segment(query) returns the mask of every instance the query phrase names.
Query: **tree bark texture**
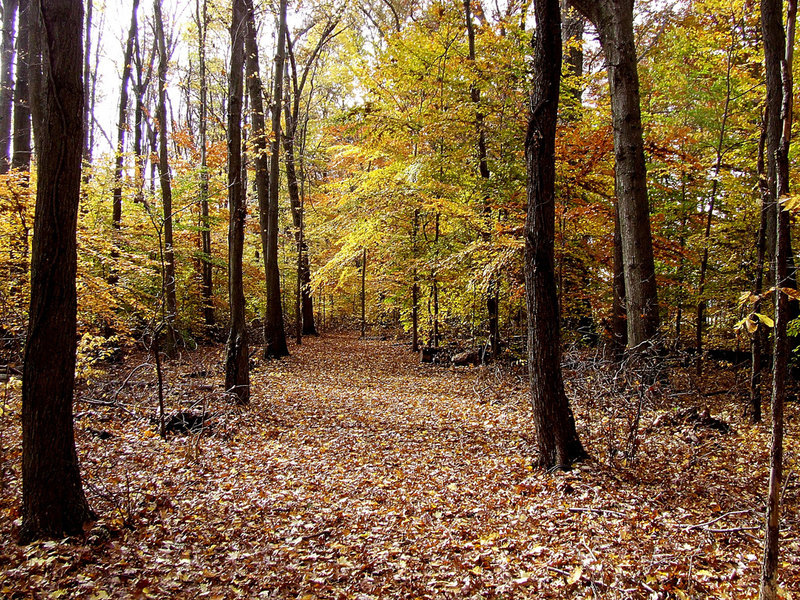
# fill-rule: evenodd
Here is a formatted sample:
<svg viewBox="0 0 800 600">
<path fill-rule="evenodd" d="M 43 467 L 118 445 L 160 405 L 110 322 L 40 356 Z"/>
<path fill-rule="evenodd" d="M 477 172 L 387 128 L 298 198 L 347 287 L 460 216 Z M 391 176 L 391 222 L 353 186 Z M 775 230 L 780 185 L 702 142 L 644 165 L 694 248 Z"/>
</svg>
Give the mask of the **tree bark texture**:
<svg viewBox="0 0 800 600">
<path fill-rule="evenodd" d="M 13 99 L 13 74 L 15 31 L 15 22 L 19 0 L 3 0 L 2 28 L 2 42 L 0 46 L 0 173 L 5 173 L 9 170 L 11 157 L 11 134 Z"/>
<path fill-rule="evenodd" d="M 230 215 L 229 228 L 228 279 L 230 306 L 230 330 L 226 348 L 226 390 L 241 404 L 248 404 L 250 395 L 248 343 L 247 338 L 242 270 L 246 209 L 244 184 L 242 178 L 242 132 L 243 76 L 247 10 L 244 0 L 234 0 L 232 5 L 231 36 L 231 58 L 228 94 L 228 194 Z"/>
<path fill-rule="evenodd" d="M 528 177 L 528 200 L 525 230 L 525 273 L 528 319 L 528 359 L 533 413 L 539 454 L 538 463 L 542 468 L 566 467 L 587 456 L 577 435 L 574 419 L 564 390 L 561 367 L 560 332 L 554 265 L 555 208 L 555 140 L 562 57 L 559 1 L 555 0 L 534 0 L 537 28 L 534 49 L 534 83 L 525 148 Z"/>
<path fill-rule="evenodd" d="M 22 407 L 23 455 L 22 463 L 23 495 L 21 543 L 28 543 L 39 538 L 81 534 L 85 523 L 94 518 L 83 492 L 74 438 L 72 408 L 77 339 L 76 326 L 76 232 L 80 187 L 84 98 L 81 78 L 83 10 L 81 0 L 40 0 L 28 17 L 43 24 L 33 29 L 42 32 L 42 39 L 36 42 L 45 58 L 41 64 L 40 82 L 35 128 L 39 152 L 36 205 L 31 268 L 31 299 L 23 375 Z"/>
<path fill-rule="evenodd" d="M 265 335 L 266 339 L 265 358 L 278 358 L 289 354 L 284 327 L 283 309 L 281 299 L 280 276 L 278 264 L 278 240 L 279 228 L 278 215 L 280 172 L 281 107 L 283 96 L 283 81 L 286 39 L 286 24 L 287 0 L 280 0 L 279 27 L 275 60 L 274 83 L 272 102 L 272 138 L 269 186 L 269 204 L 267 228 L 267 236 L 268 246 L 265 258 L 267 277 L 267 312 L 265 322 Z"/>
<path fill-rule="evenodd" d="M 201 245 L 202 254 L 201 293 L 203 301 L 204 324 L 208 328 L 215 326 L 215 314 L 213 302 L 213 274 L 211 258 L 211 224 L 209 216 L 209 176 L 207 158 L 207 107 L 208 97 L 205 53 L 207 25 L 208 21 L 206 0 L 197 0 L 196 5 L 198 32 L 199 77 L 200 78 L 199 139 L 201 155 L 200 210 Z"/>
<path fill-rule="evenodd" d="M 646 182 L 646 172 L 641 119 L 639 83 L 633 29 L 633 0 L 571 0 L 572 5 L 591 21 L 597 29 L 607 62 L 611 101 L 615 159 L 615 185 L 618 202 L 626 290 L 628 347 L 634 349 L 657 334 L 659 323 L 658 304 Z"/>
<path fill-rule="evenodd" d="M 787 332 L 787 324 L 791 317 L 788 296 L 780 290 L 784 287 L 794 287 L 790 240 L 790 214 L 777 205 L 776 216 L 775 276 L 775 311 L 772 400 L 771 405 L 772 435 L 770 449 L 770 474 L 766 514 L 765 543 L 759 596 L 761 600 L 773 600 L 779 597 L 778 577 L 781 495 L 783 480 L 783 462 L 784 408 L 790 347 Z M 776 201 L 789 196 L 789 153 L 791 133 L 793 86 L 792 69 L 795 22 L 797 6 L 795 0 L 789 0 L 787 8 L 787 24 L 785 33 L 782 24 L 782 2 L 775 0 L 761 0 L 762 25 L 767 73 L 768 109 L 772 94 L 779 97 L 781 108 L 779 126 L 780 138 L 774 155 L 768 153 L 768 162 L 773 162 L 776 179 Z M 768 121 L 774 117 L 770 113 Z"/>
</svg>

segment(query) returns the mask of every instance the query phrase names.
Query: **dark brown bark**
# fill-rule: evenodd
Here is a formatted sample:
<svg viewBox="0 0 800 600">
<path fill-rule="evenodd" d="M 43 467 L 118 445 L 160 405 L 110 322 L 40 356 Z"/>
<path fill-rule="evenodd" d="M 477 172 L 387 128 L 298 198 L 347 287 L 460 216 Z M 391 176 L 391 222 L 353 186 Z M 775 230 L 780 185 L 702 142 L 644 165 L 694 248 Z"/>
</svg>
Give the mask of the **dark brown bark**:
<svg viewBox="0 0 800 600">
<path fill-rule="evenodd" d="M 209 329 L 215 325 L 215 315 L 213 301 L 213 275 L 211 257 L 211 225 L 209 217 L 209 176 L 207 158 L 207 109 L 208 97 L 205 52 L 207 24 L 208 20 L 206 0 L 197 0 L 196 5 L 198 32 L 199 75 L 200 83 L 199 130 L 199 140 L 201 156 L 200 209 L 201 246 L 202 252 L 201 295 L 203 299 L 204 324 Z"/>
<path fill-rule="evenodd" d="M 246 210 L 242 155 L 242 116 L 244 51 L 247 15 L 248 11 L 244 0 L 234 0 L 232 5 L 231 36 L 231 59 L 228 94 L 228 194 L 230 214 L 229 231 L 228 279 L 230 306 L 230 330 L 226 348 L 226 390 L 240 404 L 247 404 L 250 398 L 249 363 L 242 270 Z"/>
<path fill-rule="evenodd" d="M 269 205 L 270 197 L 268 147 L 263 99 L 263 89 L 259 64 L 259 52 L 256 40 L 256 28 L 252 0 L 245 0 L 247 25 L 245 45 L 246 59 L 246 77 L 251 109 L 253 158 L 255 166 L 255 179 L 256 191 L 259 207 L 259 217 L 262 252 L 264 258 L 265 280 L 267 284 L 267 291 L 269 295 L 270 277 L 271 273 L 269 265 L 266 259 L 269 253 L 269 240 L 268 236 L 269 222 Z M 264 336 L 268 340 L 269 326 L 265 317 Z"/>
<path fill-rule="evenodd" d="M 361 264 L 361 291 L 360 295 L 361 313 L 361 338 L 365 337 L 366 333 L 366 275 L 367 253 L 366 247 L 362 249 Z"/>
<path fill-rule="evenodd" d="M 31 153 L 31 122 L 29 85 L 30 41 L 30 24 L 31 0 L 19 0 L 19 11 L 15 76 L 13 130 L 12 167 L 26 172 L 30 169 Z"/>
<path fill-rule="evenodd" d="M 5 173 L 9 170 L 11 157 L 11 134 L 13 99 L 13 74 L 15 31 L 15 22 L 19 0 L 3 0 L 2 41 L 0 48 L 0 173 Z"/>
<path fill-rule="evenodd" d="M 628 348 L 636 348 L 657 334 L 659 323 L 657 291 L 650 224 L 641 116 L 637 58 L 633 32 L 633 0 L 570 0 L 572 5 L 591 21 L 597 29 L 607 62 L 611 99 L 615 160 L 615 185 L 619 208 L 620 228 L 624 266 L 627 306 Z"/>
<path fill-rule="evenodd" d="M 172 192 L 168 150 L 168 131 L 166 106 L 167 102 L 166 95 L 168 65 L 169 59 L 165 36 L 161 7 L 161 0 L 154 0 L 155 31 L 158 54 L 158 103 L 157 110 L 158 132 L 158 164 L 159 178 L 162 195 L 164 259 L 164 270 L 163 277 L 165 310 L 164 319 L 166 324 L 165 333 L 165 351 L 169 357 L 174 357 L 177 350 L 175 326 L 177 311 L 174 250 L 173 245 L 172 208 Z"/>
<path fill-rule="evenodd" d="M 787 325 L 790 317 L 788 296 L 780 291 L 784 287 L 794 287 L 791 279 L 790 217 L 789 212 L 778 207 L 776 214 L 775 281 L 775 310 L 772 401 L 771 406 L 772 434 L 770 449 L 770 475 L 766 512 L 765 543 L 759 596 L 760 600 L 773 600 L 779 597 L 778 577 L 781 499 L 783 463 L 784 408 L 790 347 L 787 332 Z M 781 104 L 779 143 L 775 155 L 768 155 L 768 161 L 775 163 L 777 200 L 789 196 L 789 151 L 791 134 L 793 89 L 792 70 L 795 21 L 797 5 L 795 0 L 788 0 L 786 34 L 782 26 L 782 3 L 778 0 L 761 0 L 762 26 L 767 74 L 768 105 L 770 93 L 778 94 Z M 773 62 L 777 63 L 778 79 L 774 79 L 775 71 Z"/>
<path fill-rule="evenodd" d="M 132 71 L 132 59 L 135 35 L 138 28 L 137 15 L 139 0 L 133 0 L 130 26 L 124 52 L 120 91 L 120 98 L 117 127 L 117 140 L 115 161 L 112 215 L 112 224 L 114 228 L 119 229 L 121 225 L 122 209 L 122 174 L 124 163 L 125 140 L 127 128 L 128 96 L 128 87 Z"/>
<path fill-rule="evenodd" d="M 559 319 L 554 266 L 555 207 L 555 140 L 562 58 L 559 0 L 534 0 L 537 29 L 534 45 L 534 78 L 525 148 L 528 177 L 528 201 L 525 228 L 525 274 L 528 320 L 528 360 L 533 412 L 539 456 L 537 463 L 544 468 L 566 468 L 586 455 L 578 437 L 573 416 L 565 393 L 562 379 Z"/>
<path fill-rule="evenodd" d="M 622 246 L 618 207 L 618 203 L 614 202 L 614 245 L 613 268 L 613 294 L 611 320 L 612 345 L 616 354 L 620 357 L 627 345 L 626 295 L 622 253 Z"/>
<path fill-rule="evenodd" d="M 84 101 L 84 121 L 83 144 L 83 160 L 86 165 L 91 164 L 92 150 L 89 141 L 90 121 L 93 117 L 91 110 L 92 106 L 88 99 L 91 93 L 91 68 L 90 61 L 91 57 L 92 39 L 91 33 L 93 12 L 93 0 L 87 0 L 86 5 L 86 13 L 84 35 L 84 62 L 83 69 Z M 88 182 L 88 171 L 82 174 L 84 182 Z"/>
<path fill-rule="evenodd" d="M 40 0 L 31 19 L 42 20 L 42 38 L 37 44 L 44 56 L 37 99 L 36 124 L 37 146 L 39 150 L 36 208 L 31 269 L 31 300 L 23 376 L 22 407 L 23 452 L 22 467 L 23 490 L 22 525 L 19 537 L 20 543 L 28 543 L 39 538 L 81 534 L 85 524 L 93 518 L 83 491 L 74 440 L 72 407 L 77 339 L 76 328 L 76 233 L 80 186 L 84 97 L 81 79 L 83 10 L 79 0 Z"/>
<path fill-rule="evenodd" d="M 412 351 L 416 353 L 419 349 L 419 295 L 420 291 L 419 286 L 419 279 L 417 266 L 418 252 L 418 247 L 419 217 L 420 213 L 419 209 L 415 208 L 413 213 L 412 226 L 412 257 L 413 261 L 412 274 L 412 310 L 411 314 L 412 318 Z"/>
<path fill-rule="evenodd" d="M 267 274 L 267 308 L 265 322 L 265 336 L 266 340 L 265 357 L 276 358 L 289 355 L 284 328 L 283 309 L 281 299 L 280 276 L 278 264 L 278 207 L 279 201 L 281 120 L 283 93 L 283 83 L 286 37 L 286 20 L 287 4 L 286 0 L 280 0 L 279 27 L 275 60 L 274 83 L 272 102 L 272 138 L 269 184 L 269 202 L 267 228 L 267 251 L 265 255 L 265 266 Z"/>
</svg>

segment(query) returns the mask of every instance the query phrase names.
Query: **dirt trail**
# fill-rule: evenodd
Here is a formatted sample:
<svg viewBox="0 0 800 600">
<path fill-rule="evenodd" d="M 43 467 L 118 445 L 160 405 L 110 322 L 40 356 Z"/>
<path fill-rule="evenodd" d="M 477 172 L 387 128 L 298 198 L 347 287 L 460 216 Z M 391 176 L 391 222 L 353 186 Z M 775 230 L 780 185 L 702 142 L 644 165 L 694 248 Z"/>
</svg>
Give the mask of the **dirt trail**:
<svg viewBox="0 0 800 600">
<path fill-rule="evenodd" d="M 720 520 L 719 525 L 739 530 L 723 534 L 691 527 L 735 510 L 757 511 L 762 473 L 753 473 L 752 464 L 764 464 L 765 436 L 712 434 L 693 447 L 666 430 L 643 439 L 643 458 L 635 469 L 609 468 L 594 460 L 569 473 L 546 474 L 532 470 L 527 392 L 520 377 L 498 376 L 493 368 L 447 368 L 419 365 L 405 345 L 332 335 L 305 340 L 288 359 L 258 365 L 252 375 L 252 408 L 237 412 L 221 402 L 218 350 L 200 351 L 170 366 L 168 398 L 186 403 L 203 398 L 217 416 L 211 433 L 160 440 L 145 415 L 152 415 L 152 390 L 146 374 L 120 395 L 133 416 L 112 407 L 92 406 L 75 425 L 90 503 L 104 516 L 89 545 L 49 543 L 20 550 L 9 539 L 18 522 L 18 434 L 13 424 L 19 401 L 11 399 L 1 423 L 6 463 L 14 469 L 3 481 L 6 492 L 1 500 L 0 593 L 5 597 L 52 597 L 235 598 L 552 598 L 749 597 L 757 578 L 760 532 L 747 529 L 760 523 L 757 512 L 745 512 Z M 576 415 L 589 450 L 602 460 L 602 416 L 577 400 Z M 800 572 L 799 548 L 788 543 L 786 577 Z M 126 364 L 103 386 L 87 390 L 113 389 L 136 364 Z M 196 381 L 187 375 L 207 368 L 215 377 Z M 101 441 L 98 429 L 113 436 Z"/>
</svg>

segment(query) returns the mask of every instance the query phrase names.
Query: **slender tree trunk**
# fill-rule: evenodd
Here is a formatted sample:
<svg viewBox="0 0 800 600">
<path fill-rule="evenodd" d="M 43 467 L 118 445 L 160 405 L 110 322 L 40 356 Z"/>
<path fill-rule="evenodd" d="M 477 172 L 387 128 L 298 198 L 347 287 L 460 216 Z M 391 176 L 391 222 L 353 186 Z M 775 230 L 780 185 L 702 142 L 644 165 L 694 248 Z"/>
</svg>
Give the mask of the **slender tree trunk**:
<svg viewBox="0 0 800 600">
<path fill-rule="evenodd" d="M 571 0 L 572 4 L 596 26 L 606 58 L 610 88 L 615 156 L 615 187 L 618 200 L 627 307 L 628 348 L 636 348 L 657 334 L 659 323 L 658 304 L 646 182 L 646 172 L 642 131 L 637 58 L 633 32 L 633 0 Z"/>
<path fill-rule="evenodd" d="M 281 105 L 283 97 L 283 83 L 286 37 L 286 22 L 287 0 L 280 0 L 279 27 L 275 60 L 274 85 L 272 104 L 272 138 L 269 189 L 269 204 L 267 230 L 268 249 L 265 258 L 267 273 L 267 312 L 265 322 L 265 333 L 266 341 L 265 356 L 275 358 L 289 355 L 285 334 L 278 261 L 278 215 L 280 172 Z"/>
<path fill-rule="evenodd" d="M 215 317 L 213 301 L 213 282 L 211 236 L 211 224 L 209 216 L 209 176 L 207 158 L 207 108 L 208 98 L 206 64 L 205 56 L 207 23 L 207 0 L 196 0 L 196 6 L 198 33 L 199 73 L 200 85 L 199 129 L 199 139 L 201 155 L 200 218 L 202 258 L 201 290 L 205 327 L 212 328 L 215 324 Z"/>
<path fill-rule="evenodd" d="M 130 26 L 123 57 L 123 66 L 120 90 L 120 100 L 117 127 L 117 143 L 115 155 L 114 183 L 113 194 L 112 224 L 115 229 L 119 229 L 121 225 L 122 209 L 122 175 L 124 163 L 125 139 L 127 128 L 128 94 L 128 87 L 132 71 L 132 59 L 135 35 L 138 28 L 137 15 L 139 0 L 133 0 Z"/>
<path fill-rule="evenodd" d="M 703 331 L 705 323 L 705 313 L 707 302 L 704 296 L 710 246 L 712 220 L 719 189 L 719 177 L 722 165 L 723 149 L 731 99 L 731 75 L 733 63 L 734 41 L 732 40 L 727 53 L 726 86 L 726 94 L 716 151 L 713 173 L 712 186 L 708 201 L 708 207 L 703 240 L 704 242 L 699 275 L 697 312 L 696 317 L 696 343 L 697 355 L 696 370 L 698 377 L 702 372 L 702 351 Z"/>
<path fill-rule="evenodd" d="M 775 313 L 772 402 L 771 410 L 772 424 L 772 436 L 770 450 L 770 471 L 766 518 L 765 545 L 759 598 L 763 600 L 773 600 L 779 597 L 778 573 L 781 495 L 783 480 L 783 461 L 784 407 L 789 354 L 790 349 L 787 333 L 787 323 L 789 319 L 789 297 L 780 289 L 791 286 L 790 217 L 789 212 L 778 207 L 776 213 Z M 775 0 L 761 0 L 762 25 L 767 71 L 768 103 L 770 93 L 778 93 L 781 100 L 780 128 L 781 136 L 774 157 L 770 155 L 767 160 L 775 162 L 777 199 L 789 197 L 789 151 L 791 134 L 793 89 L 792 70 L 795 22 L 797 6 L 795 0 L 788 0 L 786 34 L 782 27 L 782 2 Z M 773 61 L 778 63 L 778 79 L 774 79 L 775 71 Z"/>
<path fill-rule="evenodd" d="M 86 5 L 86 13 L 84 35 L 84 63 L 83 67 L 84 103 L 84 121 L 83 144 L 83 160 L 85 165 L 90 165 L 93 151 L 89 144 L 90 121 L 93 117 L 90 110 L 92 108 L 89 98 L 91 94 L 91 65 L 90 65 L 92 46 L 92 34 L 93 0 L 87 0 Z M 89 175 L 87 170 L 83 175 L 83 181 L 87 184 Z"/>
<path fill-rule="evenodd" d="M 166 105 L 166 95 L 168 64 L 169 59 L 166 45 L 161 6 L 161 0 L 154 0 L 155 29 L 159 60 L 158 67 L 158 78 L 159 82 L 157 115 L 158 125 L 159 156 L 158 167 L 162 195 L 164 252 L 165 259 L 164 278 L 165 318 L 166 325 L 165 338 L 166 346 L 165 350 L 168 356 L 174 357 L 177 351 L 175 327 L 177 312 L 175 269 L 175 261 L 173 243 L 172 212 L 172 193 L 168 151 L 168 131 Z"/>
<path fill-rule="evenodd" d="M 622 252 L 622 246 L 618 206 L 618 202 L 614 202 L 614 245 L 613 268 L 613 293 L 611 323 L 612 345 L 617 356 L 621 356 L 627 344 L 626 294 Z"/>
<path fill-rule="evenodd" d="M 31 0 L 19 0 L 19 11 L 15 77 L 16 81 L 14 92 L 13 141 L 12 168 L 18 169 L 22 171 L 29 171 L 31 158 L 31 124 L 29 84 L 30 42 L 30 22 Z"/>
<path fill-rule="evenodd" d="M 231 323 L 226 349 L 226 390 L 241 404 L 248 404 L 250 396 L 248 344 L 246 326 L 242 268 L 246 211 L 242 153 L 242 115 L 244 52 L 247 16 L 247 8 L 244 0 L 233 0 L 231 27 L 231 62 L 229 78 L 228 109 L 228 194 L 230 211 L 229 234 L 229 288 Z"/>
<path fill-rule="evenodd" d="M 361 337 L 364 338 L 366 334 L 366 274 L 367 252 L 366 248 L 362 248 L 361 265 L 361 293 L 360 297 L 361 305 Z"/>
<path fill-rule="evenodd" d="M 2 44 L 0 50 L 0 173 L 7 173 L 10 167 L 11 155 L 11 135 L 13 100 L 13 76 L 15 29 L 15 22 L 19 0 L 3 0 Z"/>
<path fill-rule="evenodd" d="M 534 45 L 534 81 L 525 146 L 528 175 L 528 202 L 525 229 L 525 272 L 528 318 L 528 358 L 533 414 L 539 453 L 538 463 L 542 468 L 567 467 L 586 456 L 577 434 L 574 419 L 564 389 L 561 370 L 560 331 L 554 267 L 555 205 L 555 140 L 562 58 L 559 0 L 534 0 L 537 28 Z"/>
<path fill-rule="evenodd" d="M 575 120 L 582 104 L 583 89 L 579 83 L 580 79 L 583 75 L 583 68 L 584 58 L 582 44 L 585 28 L 585 18 L 568 4 L 568 0 L 560 0 L 560 6 L 562 17 L 562 38 L 566 47 L 564 53 L 564 74 L 569 78 L 563 84 L 572 97 L 572 104 L 561 108 L 561 110 L 567 120 Z"/>
<path fill-rule="evenodd" d="M 770 195 L 767 183 L 765 161 L 764 157 L 767 131 L 764 122 L 759 142 L 759 152 L 757 162 L 757 168 L 759 179 L 759 188 L 761 197 L 760 220 L 756 243 L 756 265 L 753 290 L 754 295 L 759 298 L 763 290 L 763 281 L 766 251 L 766 241 L 767 221 L 769 214 L 767 207 L 770 201 Z M 762 402 L 761 383 L 763 367 L 763 352 L 766 347 L 768 332 L 766 327 L 758 321 L 757 328 L 751 340 L 751 364 L 749 404 L 745 408 L 745 416 L 748 416 L 751 423 L 759 423 L 762 419 Z M 752 312 L 759 313 L 761 309 L 762 301 L 760 297 L 752 306 Z"/>
<path fill-rule="evenodd" d="M 412 351 L 416 353 L 419 352 L 419 279 L 417 267 L 418 249 L 419 216 L 420 212 L 418 208 L 415 207 L 412 222 L 412 258 L 413 262 L 412 279 Z"/>
<path fill-rule="evenodd" d="M 43 33 L 35 42 L 43 56 L 40 73 L 36 73 L 39 106 L 35 107 L 38 160 L 36 208 L 31 273 L 31 298 L 23 374 L 22 411 L 23 456 L 22 461 L 23 499 L 20 544 L 42 538 L 81 534 L 84 525 L 94 517 L 83 492 L 74 438 L 72 409 L 77 338 L 76 331 L 76 285 L 77 257 L 76 231 L 80 189 L 83 119 L 83 88 L 81 83 L 83 10 L 82 3 L 74 0 L 39 0 L 36 11 L 30 15 L 34 31 Z"/>
</svg>

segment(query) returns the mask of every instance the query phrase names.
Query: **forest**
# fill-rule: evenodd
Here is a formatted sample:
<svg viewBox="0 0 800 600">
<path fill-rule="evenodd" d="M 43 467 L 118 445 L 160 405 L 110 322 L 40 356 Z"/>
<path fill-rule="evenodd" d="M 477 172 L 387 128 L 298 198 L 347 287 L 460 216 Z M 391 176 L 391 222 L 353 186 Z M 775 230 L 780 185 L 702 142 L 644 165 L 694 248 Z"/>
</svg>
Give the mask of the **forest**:
<svg viewBox="0 0 800 600">
<path fill-rule="evenodd" d="M 613 599 L 800 598 L 800 438 L 800 298 L 796 270 L 797 157 L 793 116 L 796 0 L 75 0 L 0 0 L 0 596 L 10 598 L 608 598 Z"/>
</svg>

